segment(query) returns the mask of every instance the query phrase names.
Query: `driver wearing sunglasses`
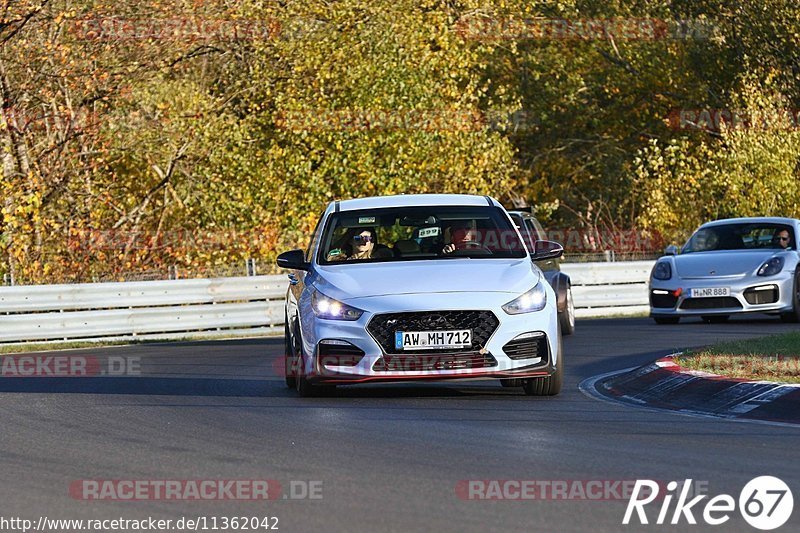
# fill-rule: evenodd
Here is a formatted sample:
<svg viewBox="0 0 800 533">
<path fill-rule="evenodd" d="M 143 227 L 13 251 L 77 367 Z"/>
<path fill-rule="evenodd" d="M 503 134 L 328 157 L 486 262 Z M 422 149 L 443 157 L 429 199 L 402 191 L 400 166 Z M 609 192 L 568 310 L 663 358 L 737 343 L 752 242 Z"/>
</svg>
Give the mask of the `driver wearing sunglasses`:
<svg viewBox="0 0 800 533">
<path fill-rule="evenodd" d="M 327 260 L 332 261 L 355 260 L 368 259 L 374 257 L 373 252 L 375 251 L 376 237 L 375 229 L 370 228 L 351 228 L 346 233 L 341 248 L 334 249 L 329 252 Z"/>
<path fill-rule="evenodd" d="M 781 229 L 776 232 L 773 237 L 773 242 L 775 246 L 784 249 L 790 248 L 791 240 L 789 231 L 785 229 Z"/>
</svg>

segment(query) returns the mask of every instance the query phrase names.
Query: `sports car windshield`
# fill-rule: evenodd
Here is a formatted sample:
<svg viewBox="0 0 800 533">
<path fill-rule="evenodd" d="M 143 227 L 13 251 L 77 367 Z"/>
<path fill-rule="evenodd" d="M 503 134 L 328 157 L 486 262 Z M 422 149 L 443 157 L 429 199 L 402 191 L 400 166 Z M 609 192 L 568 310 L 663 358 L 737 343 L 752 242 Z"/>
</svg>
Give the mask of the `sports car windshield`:
<svg viewBox="0 0 800 533">
<path fill-rule="evenodd" d="M 793 248 L 794 238 L 793 232 L 790 226 L 778 224 L 760 223 L 738 223 L 712 226 L 701 228 L 695 232 L 682 249 L 682 253 L 728 250 L 777 249 L 783 248 L 780 241 L 781 237 L 789 236 L 789 248 Z"/>
<path fill-rule="evenodd" d="M 503 258 L 521 258 L 528 255 L 517 232 L 501 209 L 488 206 L 473 206 L 411 207 L 372 209 L 334 213 L 328 220 L 321 239 L 318 260 L 320 264 L 326 265 L 343 263 L 408 261 L 413 260 L 443 260 L 461 257 L 480 259 Z"/>
</svg>

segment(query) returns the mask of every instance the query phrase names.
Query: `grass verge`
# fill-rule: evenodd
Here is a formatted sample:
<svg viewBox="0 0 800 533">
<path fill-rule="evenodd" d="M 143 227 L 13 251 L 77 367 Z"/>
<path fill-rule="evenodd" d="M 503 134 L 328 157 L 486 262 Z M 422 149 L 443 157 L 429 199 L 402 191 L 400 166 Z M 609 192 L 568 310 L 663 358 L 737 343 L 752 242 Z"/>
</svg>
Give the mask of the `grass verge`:
<svg viewBox="0 0 800 533">
<path fill-rule="evenodd" d="M 132 340 L 128 341 L 117 341 L 89 342 L 69 341 L 50 343 L 33 343 L 6 345 L 0 345 L 0 355 L 36 352 L 41 352 L 62 350 L 77 349 L 98 348 L 112 346 L 118 346 L 136 344 L 140 344 L 158 341 L 138 340 Z"/>
<path fill-rule="evenodd" d="M 676 363 L 685 368 L 738 378 L 796 383 L 800 383 L 800 332 L 790 333 L 740 341 L 730 341 L 699 350 L 688 351 L 675 359 Z"/>
<path fill-rule="evenodd" d="M 221 341 L 251 338 L 241 335 L 219 335 L 207 336 L 186 334 L 188 336 L 163 339 L 153 338 L 134 338 L 119 340 L 97 341 L 93 342 L 81 341 L 38 342 L 0 345 L 0 356 L 25 353 L 80 349 L 85 349 L 146 344 L 163 344 L 208 341 Z M 276 338 L 283 335 L 267 334 L 253 335 L 252 338 Z"/>
</svg>

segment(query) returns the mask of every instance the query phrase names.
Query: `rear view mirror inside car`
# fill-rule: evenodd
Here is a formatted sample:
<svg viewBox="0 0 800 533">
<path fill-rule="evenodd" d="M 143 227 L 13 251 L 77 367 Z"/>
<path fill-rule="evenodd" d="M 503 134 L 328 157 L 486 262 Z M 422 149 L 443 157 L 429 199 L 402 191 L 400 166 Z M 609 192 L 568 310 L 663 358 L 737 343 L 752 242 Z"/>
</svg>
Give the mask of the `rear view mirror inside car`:
<svg viewBox="0 0 800 533">
<path fill-rule="evenodd" d="M 431 215 L 426 217 L 412 217 L 406 216 L 401 218 L 399 222 L 399 226 L 432 226 L 438 224 L 438 220 L 435 216 Z"/>
</svg>

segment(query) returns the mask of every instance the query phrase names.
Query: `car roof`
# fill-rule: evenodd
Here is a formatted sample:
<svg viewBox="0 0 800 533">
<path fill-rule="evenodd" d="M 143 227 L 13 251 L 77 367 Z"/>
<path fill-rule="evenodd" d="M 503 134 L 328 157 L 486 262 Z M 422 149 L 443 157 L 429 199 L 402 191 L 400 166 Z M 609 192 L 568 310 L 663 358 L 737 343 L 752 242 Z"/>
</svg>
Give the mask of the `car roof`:
<svg viewBox="0 0 800 533">
<path fill-rule="evenodd" d="M 734 218 L 722 219 L 702 224 L 701 227 L 708 227 L 726 224 L 737 223 L 760 223 L 779 224 L 794 225 L 798 223 L 798 219 L 782 217 L 742 217 L 738 218 Z"/>
<path fill-rule="evenodd" d="M 489 205 L 503 207 L 496 200 L 488 196 L 457 194 L 409 194 L 405 195 L 381 196 L 344 200 L 338 202 L 338 210 L 347 211 L 376 208 L 431 206 L 485 206 Z"/>
</svg>

